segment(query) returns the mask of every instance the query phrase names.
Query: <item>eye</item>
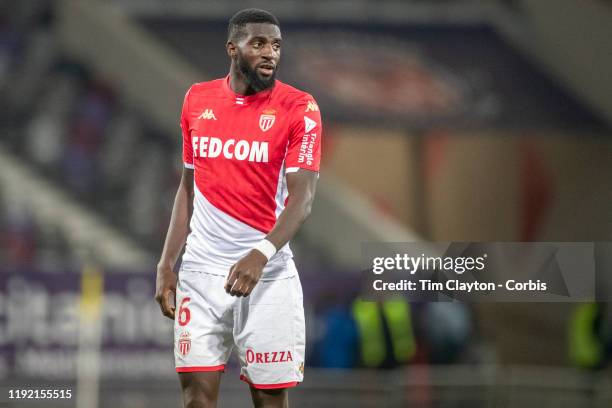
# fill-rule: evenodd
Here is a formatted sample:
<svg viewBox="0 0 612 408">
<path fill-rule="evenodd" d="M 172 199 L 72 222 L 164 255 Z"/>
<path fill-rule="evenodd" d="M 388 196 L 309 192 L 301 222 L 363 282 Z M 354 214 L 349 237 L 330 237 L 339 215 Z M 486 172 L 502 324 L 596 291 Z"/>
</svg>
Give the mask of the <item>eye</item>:
<svg viewBox="0 0 612 408">
<path fill-rule="evenodd" d="M 253 47 L 257 49 L 262 47 L 262 42 L 258 41 L 253 43 Z"/>
<path fill-rule="evenodd" d="M 276 51 L 280 50 L 281 46 L 280 43 L 274 43 L 272 46 L 275 51 Z"/>
</svg>

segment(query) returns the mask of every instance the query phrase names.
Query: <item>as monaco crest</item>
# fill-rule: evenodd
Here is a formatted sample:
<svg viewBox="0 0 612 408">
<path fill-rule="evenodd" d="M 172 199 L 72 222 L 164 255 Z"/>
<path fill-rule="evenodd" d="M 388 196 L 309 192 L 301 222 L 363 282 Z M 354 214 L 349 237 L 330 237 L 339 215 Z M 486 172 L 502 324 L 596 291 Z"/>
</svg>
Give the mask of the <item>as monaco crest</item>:
<svg viewBox="0 0 612 408">
<path fill-rule="evenodd" d="M 186 332 L 181 333 L 180 337 L 179 338 L 179 351 L 181 355 L 185 356 L 189 353 L 191 346 L 191 338 L 190 333 L 186 331 Z"/>
<path fill-rule="evenodd" d="M 274 109 L 267 109 L 263 111 L 262 115 L 260 115 L 259 123 L 260 129 L 264 132 L 265 132 L 271 128 L 274 124 L 275 120 L 275 113 L 276 113 Z"/>
</svg>

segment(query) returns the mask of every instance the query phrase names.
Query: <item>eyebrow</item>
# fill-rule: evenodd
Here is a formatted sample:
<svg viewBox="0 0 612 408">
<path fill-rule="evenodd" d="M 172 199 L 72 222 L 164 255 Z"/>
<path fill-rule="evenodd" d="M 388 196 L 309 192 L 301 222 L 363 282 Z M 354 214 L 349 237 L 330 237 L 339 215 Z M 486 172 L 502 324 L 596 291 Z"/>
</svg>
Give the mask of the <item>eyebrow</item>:
<svg viewBox="0 0 612 408">
<path fill-rule="evenodd" d="M 268 37 L 260 35 L 253 36 L 250 41 L 261 40 L 268 41 Z M 282 38 L 280 37 L 275 37 L 270 40 L 272 41 L 282 41 Z"/>
</svg>

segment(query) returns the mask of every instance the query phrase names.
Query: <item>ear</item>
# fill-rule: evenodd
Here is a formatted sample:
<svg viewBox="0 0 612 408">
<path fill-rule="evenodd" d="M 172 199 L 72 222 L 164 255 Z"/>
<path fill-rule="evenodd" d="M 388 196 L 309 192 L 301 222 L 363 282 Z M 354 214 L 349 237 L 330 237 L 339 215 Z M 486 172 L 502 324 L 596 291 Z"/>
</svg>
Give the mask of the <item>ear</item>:
<svg viewBox="0 0 612 408">
<path fill-rule="evenodd" d="M 236 55 L 237 51 L 236 46 L 233 42 L 229 41 L 226 44 L 226 50 L 228 55 L 233 59 Z"/>
</svg>

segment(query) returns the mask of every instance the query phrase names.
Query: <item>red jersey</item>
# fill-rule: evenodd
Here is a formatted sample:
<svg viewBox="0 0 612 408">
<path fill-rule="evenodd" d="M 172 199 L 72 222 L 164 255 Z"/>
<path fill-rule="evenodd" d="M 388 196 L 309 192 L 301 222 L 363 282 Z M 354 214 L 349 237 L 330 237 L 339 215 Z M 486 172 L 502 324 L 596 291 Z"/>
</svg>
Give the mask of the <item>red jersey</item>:
<svg viewBox="0 0 612 408">
<path fill-rule="evenodd" d="M 272 88 L 247 96 L 237 94 L 230 89 L 228 77 L 195 84 L 188 90 L 183 105 L 180 122 L 183 136 L 183 159 L 185 167 L 194 169 L 194 210 L 191 222 L 191 228 L 183 261 L 183 268 L 209 271 L 213 273 L 227 274 L 228 268 L 247 252 L 272 229 L 285 204 L 287 197 L 286 174 L 301 169 L 319 172 L 321 136 L 321 119 L 318 107 L 312 96 L 277 80 Z M 292 254 L 287 244 L 267 263 L 268 270 Z"/>
</svg>

